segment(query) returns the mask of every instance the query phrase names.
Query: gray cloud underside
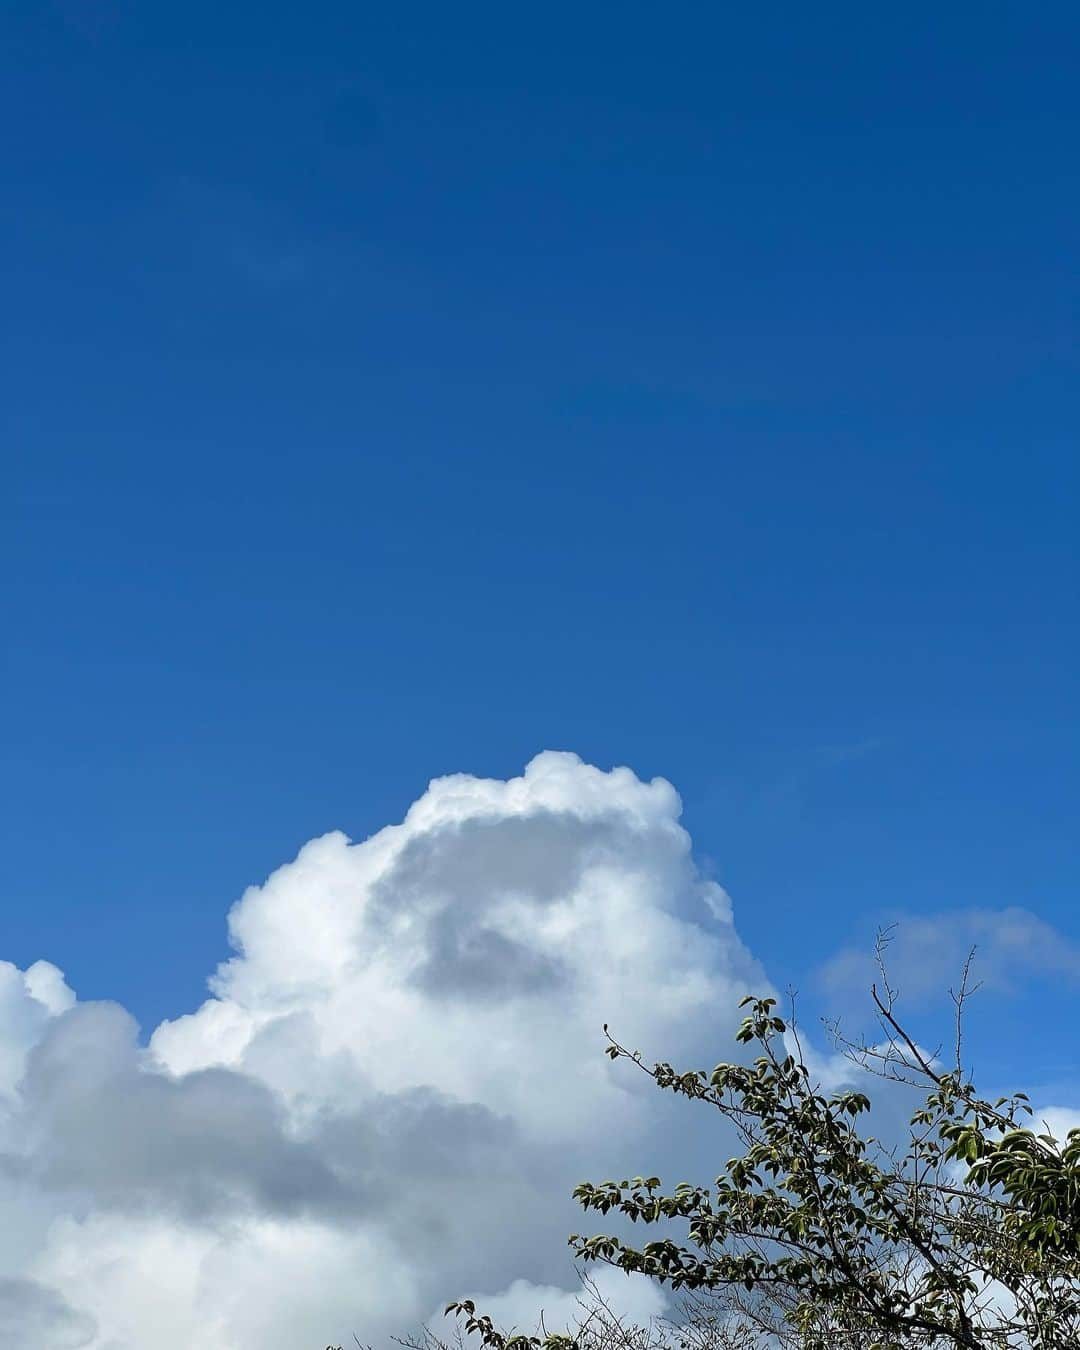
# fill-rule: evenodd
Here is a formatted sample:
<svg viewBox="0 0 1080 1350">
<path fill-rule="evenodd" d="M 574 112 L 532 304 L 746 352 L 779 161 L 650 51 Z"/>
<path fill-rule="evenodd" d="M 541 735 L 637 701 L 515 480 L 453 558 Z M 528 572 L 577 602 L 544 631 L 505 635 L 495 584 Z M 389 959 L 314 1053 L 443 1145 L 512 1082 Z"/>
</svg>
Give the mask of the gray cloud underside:
<svg viewBox="0 0 1080 1350">
<path fill-rule="evenodd" d="M 769 986 L 735 932 L 726 895 L 696 868 L 673 788 L 620 769 L 606 774 L 568 755 L 544 754 L 508 783 L 457 775 L 434 782 L 401 822 L 356 845 L 337 832 L 318 839 L 238 902 L 228 918 L 234 954 L 209 981 L 213 995 L 200 1009 L 160 1025 L 144 1045 L 130 1016 L 114 1003 L 77 1003 L 58 972 L 43 962 L 24 972 L 0 964 L 0 1186 L 15 1241 L 0 1240 L 0 1345 L 57 1350 L 297 1350 L 297 1346 L 379 1340 L 417 1326 L 448 1298 L 475 1292 L 515 1319 L 573 1303 L 565 1235 L 581 1221 L 569 1191 L 582 1178 L 645 1170 L 676 1180 L 713 1175 L 726 1147 L 710 1117 L 657 1094 L 646 1078 L 604 1058 L 602 1022 L 643 1053 L 695 1068 L 730 1056 L 739 996 Z M 1044 941 L 1028 919 L 1010 919 L 1018 939 L 997 941 L 1002 967 Z M 656 1310 L 655 1292 L 621 1282 L 606 1292 L 635 1310 Z M 833 968 L 838 981 L 864 957 L 847 954 Z"/>
</svg>

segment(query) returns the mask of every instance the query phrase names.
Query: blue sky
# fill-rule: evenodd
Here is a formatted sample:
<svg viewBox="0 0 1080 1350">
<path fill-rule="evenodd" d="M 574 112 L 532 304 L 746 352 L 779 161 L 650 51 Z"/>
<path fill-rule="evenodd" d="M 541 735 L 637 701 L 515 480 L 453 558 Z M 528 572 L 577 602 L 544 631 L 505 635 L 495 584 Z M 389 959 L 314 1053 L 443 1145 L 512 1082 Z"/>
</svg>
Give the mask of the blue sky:
<svg viewBox="0 0 1080 1350">
<path fill-rule="evenodd" d="M 1076 873 L 1077 130 L 1077 14 L 1071 6 L 821 7 L 513 7 L 80 4 L 60 0 L 4 7 L 2 180 L 5 707 L 4 957 L 56 962 L 83 996 L 119 998 L 146 1027 L 195 1006 L 224 947 L 224 910 L 311 837 L 337 827 L 358 839 L 399 818 L 433 776 L 457 771 L 508 778 L 545 747 L 674 782 L 699 856 L 733 896 L 738 930 L 775 979 L 814 992 L 820 966 L 889 916 L 1023 905 L 1073 939 Z M 998 1054 L 1046 1079 L 1063 1073 L 1064 1039 L 1033 1056 L 1013 1014 L 1035 998 L 1037 974 L 987 1013 Z"/>
<path fill-rule="evenodd" d="M 687 1172 L 706 1179 L 725 1143 L 602 1060 L 601 1023 L 649 1054 L 694 1066 L 729 1054 L 740 993 L 795 985 L 802 1016 L 862 1016 L 876 927 L 898 921 L 891 959 L 913 1030 L 932 1044 L 949 1030 L 948 988 L 973 942 L 984 982 L 965 1042 L 989 1092 L 1023 1088 L 1064 1127 L 1080 1120 L 1076 1043 L 1077 597 L 1080 16 L 1073 6 L 466 6 L 11 0 L 0 17 L 2 351 L 0 565 L 4 622 L 0 1100 L 0 1324 L 13 1350 L 291 1350 L 413 1332 L 450 1299 L 474 1293 L 507 1324 L 572 1307 L 576 1288 L 562 1239 L 581 1222 L 569 1190 L 582 1176 Z M 606 1289 L 632 1318 L 659 1311 L 655 1288 Z"/>
</svg>

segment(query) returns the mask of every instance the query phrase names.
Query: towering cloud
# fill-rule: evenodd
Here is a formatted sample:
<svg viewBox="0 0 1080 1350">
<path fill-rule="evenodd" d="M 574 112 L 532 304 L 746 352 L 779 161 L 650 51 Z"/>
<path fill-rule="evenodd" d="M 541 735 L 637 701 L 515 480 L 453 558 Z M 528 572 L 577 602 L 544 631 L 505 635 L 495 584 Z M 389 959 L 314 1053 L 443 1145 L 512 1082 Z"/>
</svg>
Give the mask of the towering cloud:
<svg viewBox="0 0 1080 1350">
<path fill-rule="evenodd" d="M 120 1350 L 294 1350 L 409 1330 L 451 1296 L 485 1292 L 522 1319 L 537 1302 L 570 1306 L 558 1289 L 574 1289 L 564 1237 L 579 1217 L 568 1192 L 580 1177 L 617 1167 L 688 1171 L 706 1162 L 697 1123 L 603 1056 L 602 1024 L 609 1021 L 623 1042 L 694 1063 L 710 1061 L 728 1043 L 737 996 L 765 981 L 735 934 L 725 893 L 695 868 L 676 793 L 666 781 L 641 782 L 627 768 L 604 773 L 567 754 L 544 753 L 508 783 L 457 775 L 434 781 L 401 822 L 356 845 L 337 832 L 317 839 L 235 905 L 228 919 L 234 954 L 209 981 L 213 996 L 196 1011 L 160 1025 L 144 1044 L 130 1016 L 116 1004 L 78 1004 L 52 966 L 0 967 L 0 1087 L 4 1205 L 19 1238 L 0 1238 L 0 1321 L 5 1345 Z M 655 1306 L 640 1290 L 630 1295 L 637 1309 Z"/>
</svg>

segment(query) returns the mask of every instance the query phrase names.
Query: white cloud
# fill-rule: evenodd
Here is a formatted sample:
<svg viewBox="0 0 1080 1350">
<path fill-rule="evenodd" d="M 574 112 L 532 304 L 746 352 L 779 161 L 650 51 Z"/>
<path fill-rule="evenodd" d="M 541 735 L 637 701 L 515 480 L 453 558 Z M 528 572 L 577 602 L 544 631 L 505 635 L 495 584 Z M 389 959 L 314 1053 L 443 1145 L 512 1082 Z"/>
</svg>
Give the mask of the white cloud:
<svg viewBox="0 0 1080 1350">
<path fill-rule="evenodd" d="M 48 1021 L 74 1003 L 74 994 L 65 984 L 62 973 L 47 962 L 39 961 L 23 972 L 8 962 L 0 960 L 0 1099 L 12 1096 L 24 1072 L 27 1054 L 40 1037 Z"/>
<path fill-rule="evenodd" d="M 604 1021 L 631 1047 L 697 1067 L 728 1051 L 738 995 L 767 985 L 736 936 L 725 894 L 695 868 L 672 786 L 547 752 L 509 783 L 459 775 L 435 781 L 400 823 L 355 846 L 337 832 L 317 839 L 234 906 L 228 921 L 235 954 L 211 980 L 212 998 L 194 1013 L 162 1024 L 143 1048 L 130 1017 L 114 1004 L 76 1004 L 54 967 L 0 968 L 0 1144 L 8 1221 L 30 1240 L 0 1246 L 0 1274 L 9 1280 L 0 1316 L 22 1320 L 36 1344 L 118 1350 L 294 1350 L 415 1329 L 442 1301 L 484 1288 L 519 1316 L 568 1309 L 574 1283 L 564 1238 L 581 1218 L 568 1194 L 575 1181 L 616 1169 L 697 1175 L 713 1167 L 711 1128 L 602 1053 Z M 655 1290 L 619 1291 L 648 1304 Z"/>
<path fill-rule="evenodd" d="M 1036 915 L 1017 906 L 996 910 L 972 908 L 931 915 L 905 915 L 894 927 L 885 956 L 890 980 L 904 996 L 914 999 L 939 996 L 958 985 L 966 957 L 975 948 L 972 978 L 987 988 L 1009 993 L 1024 978 L 1050 974 L 1071 982 L 1080 982 L 1080 946 Z M 861 1004 L 877 975 L 874 954 L 868 949 L 851 946 L 836 954 L 821 970 L 821 984 L 835 998 L 857 997 Z"/>
<path fill-rule="evenodd" d="M 500 1293 L 471 1295 L 477 1307 L 491 1317 L 497 1327 L 530 1335 L 543 1331 L 550 1333 L 569 1331 L 595 1303 L 594 1295 L 610 1313 L 627 1325 L 646 1326 L 665 1315 L 670 1306 L 662 1288 L 654 1281 L 638 1275 L 630 1275 L 610 1267 L 599 1267 L 589 1275 L 590 1290 L 569 1290 L 561 1287 L 537 1285 L 520 1278 Z M 446 1336 L 446 1326 L 438 1314 L 427 1323 L 436 1337 Z"/>
<path fill-rule="evenodd" d="M 1028 1127 L 1034 1129 L 1039 1133 L 1049 1133 L 1061 1144 L 1066 1143 L 1070 1130 L 1080 1130 L 1080 1110 L 1057 1106 L 1047 1106 L 1032 1110 L 1033 1114 L 1026 1123 Z"/>
</svg>

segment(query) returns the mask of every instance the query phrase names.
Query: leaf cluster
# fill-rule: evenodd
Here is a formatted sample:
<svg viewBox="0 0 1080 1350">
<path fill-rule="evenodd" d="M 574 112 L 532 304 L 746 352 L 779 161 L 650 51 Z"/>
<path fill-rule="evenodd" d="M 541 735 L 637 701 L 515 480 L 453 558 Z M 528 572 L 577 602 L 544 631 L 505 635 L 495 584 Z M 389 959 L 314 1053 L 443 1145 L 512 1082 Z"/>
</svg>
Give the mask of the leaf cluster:
<svg viewBox="0 0 1080 1350">
<path fill-rule="evenodd" d="M 904 1032 L 887 1003 L 878 1002 L 891 1038 L 885 1050 L 862 1051 L 886 1067 L 886 1075 L 922 1089 L 903 1150 L 890 1149 L 863 1129 L 871 1098 L 851 1089 L 824 1093 L 814 1081 L 793 1027 L 777 1013 L 775 999 L 750 997 L 735 1040 L 755 1056 L 748 1062 L 723 1062 L 708 1070 L 679 1071 L 666 1061 L 649 1066 L 609 1036 L 610 1058 L 626 1058 L 652 1078 L 658 1088 L 712 1108 L 732 1126 L 741 1146 L 710 1186 L 683 1181 L 668 1189 L 656 1175 L 582 1183 L 573 1191 L 584 1210 L 656 1229 L 656 1236 L 637 1245 L 614 1233 L 570 1236 L 575 1256 L 653 1278 L 691 1300 L 698 1327 L 711 1316 L 729 1339 L 734 1329 L 753 1330 L 760 1344 L 810 1350 L 847 1344 L 869 1350 L 1074 1350 L 1080 1343 L 1080 1130 L 1063 1142 L 1024 1127 L 1020 1118 L 1031 1110 L 1022 1094 L 986 1102 L 959 1068 L 946 1072 Z M 467 1301 L 449 1305 L 489 1350 L 576 1350 L 573 1337 L 505 1337 Z"/>
</svg>

